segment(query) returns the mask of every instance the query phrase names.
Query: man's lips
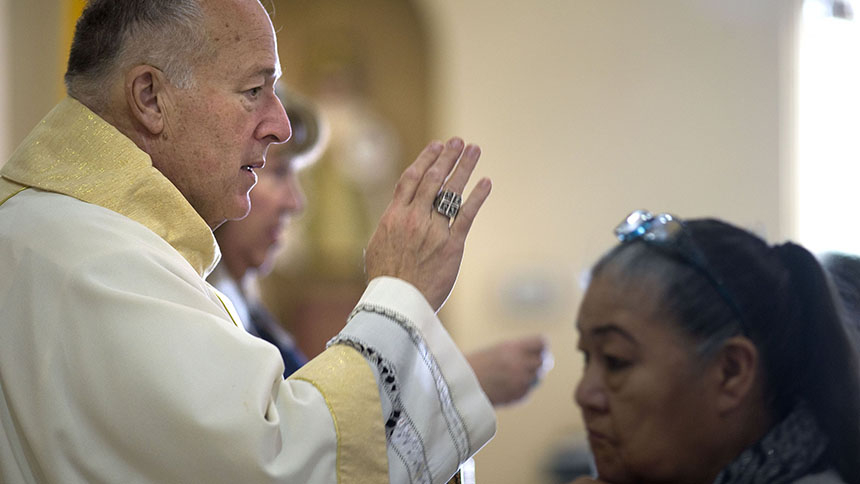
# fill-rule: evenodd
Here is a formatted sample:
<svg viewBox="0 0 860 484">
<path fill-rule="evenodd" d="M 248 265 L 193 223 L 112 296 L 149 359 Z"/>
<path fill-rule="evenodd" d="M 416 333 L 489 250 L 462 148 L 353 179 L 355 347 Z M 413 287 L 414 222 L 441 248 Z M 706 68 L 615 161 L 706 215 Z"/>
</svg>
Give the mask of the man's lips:
<svg viewBox="0 0 860 484">
<path fill-rule="evenodd" d="M 254 169 L 259 169 L 263 168 L 265 164 L 264 160 L 259 161 L 259 162 L 252 164 L 243 165 L 241 168 L 246 171 L 253 172 Z"/>
</svg>

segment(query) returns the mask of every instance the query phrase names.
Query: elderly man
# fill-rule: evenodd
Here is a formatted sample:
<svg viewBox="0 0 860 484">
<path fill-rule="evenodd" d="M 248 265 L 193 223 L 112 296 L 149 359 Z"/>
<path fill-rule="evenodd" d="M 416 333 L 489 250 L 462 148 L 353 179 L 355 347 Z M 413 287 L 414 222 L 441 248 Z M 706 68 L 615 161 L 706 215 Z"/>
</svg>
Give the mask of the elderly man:
<svg viewBox="0 0 860 484">
<path fill-rule="evenodd" d="M 290 137 L 289 121 L 273 90 L 280 71 L 274 31 L 263 6 L 256 0 L 92 0 L 78 22 L 66 76 L 68 97 L 43 119 L 0 171 L 0 302 L 3 333 L 0 343 L 0 479 L 5 483 L 176 482 L 236 483 L 271 482 L 320 483 L 443 482 L 494 434 L 493 411 L 467 363 L 435 316 L 456 280 L 468 230 L 490 190 L 490 180 L 480 180 L 463 204 L 459 198 L 481 153 L 458 138 L 429 144 L 399 180 L 393 198 L 366 250 L 366 268 L 371 281 L 346 326 L 325 352 L 284 381 L 282 356 L 271 346 L 245 332 L 229 300 L 203 280 L 220 258 L 211 229 L 249 212 L 249 196 L 269 145 Z"/>
</svg>

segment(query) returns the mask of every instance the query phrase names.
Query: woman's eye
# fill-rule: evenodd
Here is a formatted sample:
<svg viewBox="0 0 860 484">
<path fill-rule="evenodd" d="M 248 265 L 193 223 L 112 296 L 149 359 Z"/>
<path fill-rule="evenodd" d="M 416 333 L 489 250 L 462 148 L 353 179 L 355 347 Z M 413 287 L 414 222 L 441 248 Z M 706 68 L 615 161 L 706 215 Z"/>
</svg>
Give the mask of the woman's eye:
<svg viewBox="0 0 860 484">
<path fill-rule="evenodd" d="M 604 357 L 605 365 L 608 371 L 618 371 L 623 370 L 627 368 L 632 364 L 629 360 L 607 355 Z"/>
</svg>

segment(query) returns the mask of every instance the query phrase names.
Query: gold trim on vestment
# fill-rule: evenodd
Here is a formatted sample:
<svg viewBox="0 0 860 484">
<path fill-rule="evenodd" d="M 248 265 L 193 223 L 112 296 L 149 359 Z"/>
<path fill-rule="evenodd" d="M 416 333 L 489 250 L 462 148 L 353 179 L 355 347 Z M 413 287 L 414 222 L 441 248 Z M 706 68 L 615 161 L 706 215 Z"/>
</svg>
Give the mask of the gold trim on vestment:
<svg viewBox="0 0 860 484">
<path fill-rule="evenodd" d="M 26 189 L 27 187 L 13 182 L 4 178 L 0 177 L 0 205 L 1 205 L 17 194 Z"/>
<path fill-rule="evenodd" d="M 203 278 L 209 274 L 221 256 L 211 230 L 175 186 L 154 167 L 148 154 L 138 148 L 133 141 L 79 102 L 68 97 L 57 105 L 23 141 L 0 171 L 0 175 L 17 184 L 63 194 L 112 210 L 146 226 L 174 247 Z"/>
<path fill-rule="evenodd" d="M 244 327 L 238 323 L 238 315 L 234 316 L 233 312 L 229 308 L 228 306 L 222 298 L 220 294 L 215 293 L 216 298 L 218 299 L 226 313 L 227 313 L 234 325 L 238 327 Z"/>
<path fill-rule="evenodd" d="M 376 484 L 389 482 L 386 434 L 382 419 L 380 398 L 375 376 L 364 356 L 354 349 L 344 345 L 333 345 L 326 351 L 295 372 L 289 379 L 304 381 L 314 385 L 326 401 L 333 419 L 338 442 L 337 453 L 337 476 L 339 484 Z M 350 382 L 348 389 L 343 384 L 344 380 Z"/>
</svg>

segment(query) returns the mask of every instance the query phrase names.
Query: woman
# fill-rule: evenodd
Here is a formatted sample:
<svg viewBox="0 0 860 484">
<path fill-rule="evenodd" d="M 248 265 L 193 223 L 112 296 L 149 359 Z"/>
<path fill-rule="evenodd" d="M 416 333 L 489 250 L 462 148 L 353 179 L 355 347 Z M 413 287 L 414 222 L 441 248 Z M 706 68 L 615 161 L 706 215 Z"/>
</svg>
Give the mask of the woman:
<svg viewBox="0 0 860 484">
<path fill-rule="evenodd" d="M 635 211 L 615 230 L 621 242 L 596 264 L 577 321 L 585 368 L 574 397 L 581 409 L 599 480 L 581 478 L 575 482 L 642 483 L 860 483 L 860 387 L 857 356 L 847 337 L 827 278 L 812 254 L 792 242 L 771 247 L 751 233 L 712 219 L 683 222 L 669 215 Z"/>
</svg>

